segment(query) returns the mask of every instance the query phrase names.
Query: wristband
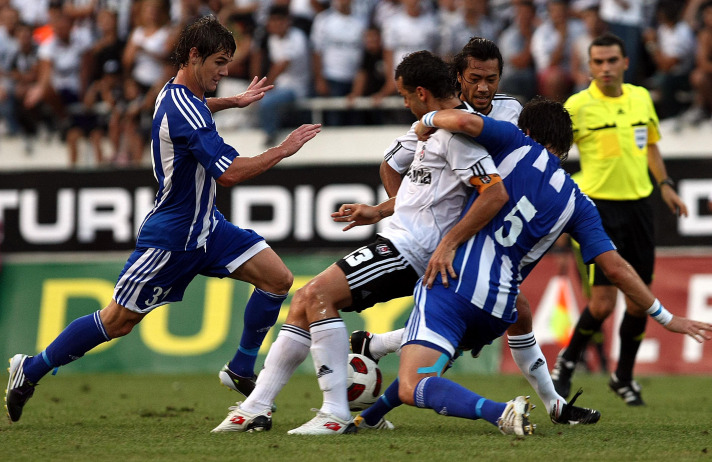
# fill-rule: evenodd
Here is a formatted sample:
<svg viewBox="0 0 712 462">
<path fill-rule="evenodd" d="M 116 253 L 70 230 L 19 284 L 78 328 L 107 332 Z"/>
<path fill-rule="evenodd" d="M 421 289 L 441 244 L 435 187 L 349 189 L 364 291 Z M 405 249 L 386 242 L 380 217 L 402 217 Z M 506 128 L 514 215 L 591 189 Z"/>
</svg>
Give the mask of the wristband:
<svg viewBox="0 0 712 462">
<path fill-rule="evenodd" d="M 673 188 L 675 187 L 675 181 L 668 177 L 664 179 L 658 183 L 658 187 L 660 187 L 660 189 L 663 185 L 667 185 Z"/>
<path fill-rule="evenodd" d="M 651 317 L 664 326 L 670 323 L 673 317 L 673 315 L 662 306 L 658 299 L 655 300 L 650 308 L 646 310 L 646 313 L 650 315 Z"/>
<path fill-rule="evenodd" d="M 433 123 L 433 120 L 435 115 L 437 111 L 432 111 L 427 113 L 422 117 L 421 121 L 426 127 L 437 128 Z"/>
</svg>

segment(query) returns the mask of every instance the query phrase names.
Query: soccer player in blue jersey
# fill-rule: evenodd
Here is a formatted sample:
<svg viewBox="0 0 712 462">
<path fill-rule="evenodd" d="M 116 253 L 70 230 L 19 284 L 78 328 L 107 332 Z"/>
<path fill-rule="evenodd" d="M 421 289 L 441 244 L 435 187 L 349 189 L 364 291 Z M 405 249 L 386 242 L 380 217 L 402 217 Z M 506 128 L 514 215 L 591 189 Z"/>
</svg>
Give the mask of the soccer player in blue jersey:
<svg viewBox="0 0 712 462">
<path fill-rule="evenodd" d="M 254 366 L 257 352 L 269 328 L 275 323 L 282 303 L 291 286 L 294 277 L 275 252 L 254 231 L 242 229 L 227 221 L 215 206 L 216 184 L 229 187 L 259 175 L 296 152 L 320 131 L 320 125 L 301 125 L 280 144 L 254 157 L 242 157 L 219 136 L 212 115 L 215 111 L 235 107 L 244 107 L 262 98 L 272 87 L 255 78 L 245 92 L 229 98 L 205 98 L 205 93 L 215 91 L 220 80 L 227 75 L 227 68 L 236 47 L 232 34 L 213 17 L 207 16 L 186 27 L 181 33 L 173 58 L 179 69 L 176 76 L 167 83 L 157 97 L 153 122 L 151 150 L 154 173 L 159 185 L 153 207 L 141 225 L 135 249 L 120 274 L 111 302 L 104 309 L 75 320 L 44 350 L 36 356 L 17 354 L 10 361 L 10 375 L 6 393 L 6 407 L 11 421 L 19 421 L 24 405 L 34 392 L 37 382 L 51 370 L 82 357 L 85 353 L 100 344 L 127 334 L 153 309 L 167 303 L 180 301 L 187 286 L 197 275 L 241 280 L 254 285 L 255 289 L 245 308 L 244 330 L 236 356 L 220 371 L 221 380 L 228 386 L 247 395 L 254 387 Z"/>
<path fill-rule="evenodd" d="M 503 334 L 517 318 L 515 303 L 520 284 L 562 232 L 567 232 L 581 244 L 583 258 L 600 266 L 611 281 L 640 306 L 641 314 L 646 312 L 672 332 L 687 334 L 699 342 L 711 339 L 712 325 L 672 315 L 665 309 L 626 261 L 618 253 L 603 228 L 595 206 L 560 167 L 560 161 L 568 152 L 572 138 L 571 119 L 561 104 L 543 100 L 536 100 L 526 105 L 519 119 L 520 130 L 512 124 L 455 110 L 431 112 L 423 116 L 415 131 L 420 137 L 426 136 L 436 127 L 473 136 L 493 157 L 509 194 L 508 204 L 477 234 L 468 233 L 467 216 L 452 230 L 461 229 L 460 246 L 444 258 L 430 260 L 424 276 L 415 291 L 415 306 L 409 319 L 403 341 L 398 379 L 400 401 L 414 406 L 433 409 L 438 413 L 472 419 L 486 419 L 504 431 L 513 429 L 515 434 L 529 434 L 534 430 L 527 417 L 530 403 L 521 397 L 507 403 L 491 401 L 441 376 L 442 372 L 458 347 L 469 348 L 476 352 Z"/>
</svg>

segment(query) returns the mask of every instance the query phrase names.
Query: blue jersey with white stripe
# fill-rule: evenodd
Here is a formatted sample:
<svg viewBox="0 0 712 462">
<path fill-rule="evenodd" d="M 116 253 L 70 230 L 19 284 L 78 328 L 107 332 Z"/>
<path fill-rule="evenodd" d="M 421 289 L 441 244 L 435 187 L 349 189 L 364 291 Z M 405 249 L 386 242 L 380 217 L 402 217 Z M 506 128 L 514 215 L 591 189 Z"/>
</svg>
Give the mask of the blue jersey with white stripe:
<svg viewBox="0 0 712 462">
<path fill-rule="evenodd" d="M 486 227 L 458 248 L 453 265 L 458 275 L 455 291 L 478 307 L 506 321 L 516 320 L 515 299 L 519 292 L 519 285 L 560 235 L 565 232 L 570 233 L 581 245 L 583 258 L 587 262 L 604 252 L 616 249 L 603 229 L 598 212 L 591 200 L 579 190 L 576 184 L 560 166 L 560 160 L 523 133 L 513 124 L 484 117 L 484 130 L 475 140 L 485 147 L 493 158 L 509 195 L 509 201 Z M 474 200 L 474 195 L 468 202 L 467 210 Z"/>
<path fill-rule="evenodd" d="M 157 98 L 153 120 L 151 150 L 154 175 L 159 185 L 153 207 L 142 223 L 137 241 L 137 247 L 152 247 L 169 250 L 192 250 L 204 246 L 217 219 L 224 219 L 215 208 L 216 181 L 228 168 L 238 153 L 219 136 L 211 112 L 207 106 L 206 101 L 195 96 L 183 85 L 174 84 L 172 78 L 164 87 Z"/>
</svg>

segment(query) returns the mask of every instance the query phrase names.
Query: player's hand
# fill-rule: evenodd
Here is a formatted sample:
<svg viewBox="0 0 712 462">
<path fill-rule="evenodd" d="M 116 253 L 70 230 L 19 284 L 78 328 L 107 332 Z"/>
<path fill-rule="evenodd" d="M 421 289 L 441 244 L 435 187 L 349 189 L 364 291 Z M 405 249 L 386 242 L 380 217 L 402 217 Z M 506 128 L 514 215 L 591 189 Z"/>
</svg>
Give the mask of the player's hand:
<svg viewBox="0 0 712 462">
<path fill-rule="evenodd" d="M 425 125 L 420 121 L 419 121 L 415 128 L 415 132 L 417 136 L 419 141 L 426 141 L 438 128 L 429 127 Z"/>
<path fill-rule="evenodd" d="M 671 332 L 686 334 L 693 338 L 699 343 L 712 339 L 712 324 L 688 319 L 683 317 L 673 316 L 672 320 L 664 327 Z"/>
<path fill-rule="evenodd" d="M 457 247 L 450 246 L 442 240 L 431 257 L 423 277 L 423 284 L 430 289 L 438 274 L 441 276 L 443 286 L 447 288 L 449 284 L 448 276 L 454 280 L 458 277 L 452 265 Z"/>
<path fill-rule="evenodd" d="M 274 85 L 266 85 L 266 77 L 262 77 L 259 81 L 257 76 L 255 76 L 246 91 L 234 96 L 236 107 L 243 108 L 248 106 L 255 101 L 261 100 L 266 92 L 274 88 Z"/>
<path fill-rule="evenodd" d="M 280 147 L 286 149 L 284 157 L 289 157 L 295 153 L 307 142 L 316 136 L 321 131 L 321 124 L 304 124 L 299 127 L 290 133 L 280 145 Z"/>
<path fill-rule="evenodd" d="M 378 211 L 377 207 L 364 204 L 342 204 L 338 211 L 331 214 L 333 221 L 348 223 L 348 225 L 344 227 L 342 231 L 347 231 L 356 226 L 368 225 L 376 223 L 382 218 Z"/>
<path fill-rule="evenodd" d="M 672 213 L 679 217 L 679 216 L 683 216 L 688 217 L 688 212 L 687 207 L 672 187 L 663 187 L 661 190 L 661 197 Z"/>
</svg>

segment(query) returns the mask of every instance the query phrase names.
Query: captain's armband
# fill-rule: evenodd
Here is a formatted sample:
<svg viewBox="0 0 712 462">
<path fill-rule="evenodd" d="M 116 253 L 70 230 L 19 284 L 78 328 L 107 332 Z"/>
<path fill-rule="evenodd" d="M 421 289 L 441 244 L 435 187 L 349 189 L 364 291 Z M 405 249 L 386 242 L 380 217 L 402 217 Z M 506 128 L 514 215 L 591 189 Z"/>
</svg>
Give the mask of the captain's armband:
<svg viewBox="0 0 712 462">
<path fill-rule="evenodd" d="M 470 179 L 470 183 L 474 186 L 478 193 L 481 194 L 485 190 L 490 187 L 498 183 L 502 182 L 502 177 L 498 174 L 486 174 L 484 175 L 474 176 Z"/>
</svg>

